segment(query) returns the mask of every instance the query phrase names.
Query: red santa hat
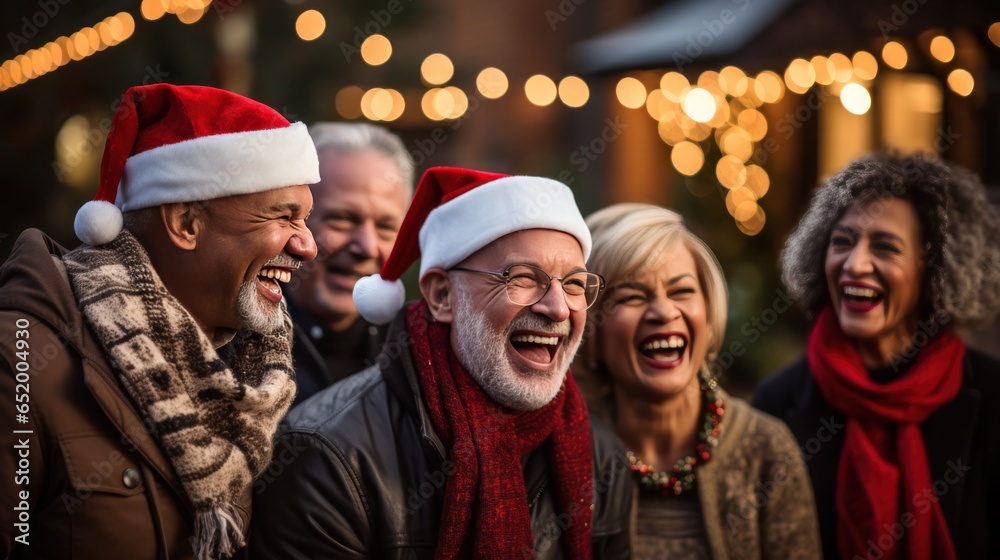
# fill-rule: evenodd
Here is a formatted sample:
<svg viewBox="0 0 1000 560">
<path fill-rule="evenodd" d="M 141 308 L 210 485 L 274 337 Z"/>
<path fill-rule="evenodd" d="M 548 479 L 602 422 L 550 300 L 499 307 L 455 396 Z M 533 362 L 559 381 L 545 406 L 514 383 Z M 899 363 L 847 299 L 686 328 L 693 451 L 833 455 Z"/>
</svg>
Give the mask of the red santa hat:
<svg viewBox="0 0 1000 560">
<path fill-rule="evenodd" d="M 101 168 L 100 186 L 94 200 L 84 204 L 77 214 L 74 224 L 75 233 L 87 245 L 101 245 L 111 241 L 122 231 L 122 212 L 180 202 L 190 202 L 265 191 L 290 186 L 319 182 L 318 160 L 315 148 L 304 124 L 292 123 L 268 106 L 228 91 L 203 86 L 179 86 L 161 83 L 129 88 L 118 106 L 106 143 Z"/>
<path fill-rule="evenodd" d="M 405 294 L 400 278 L 417 259 L 421 260 L 420 275 L 434 267 L 446 269 L 456 265 L 483 247 L 505 235 L 526 229 L 552 229 L 570 234 L 579 241 L 585 261 L 590 256 L 591 236 L 569 187 L 557 181 L 541 177 L 513 176 L 453 167 L 435 167 L 427 170 L 419 182 L 412 202 L 402 223 L 395 243 L 379 274 L 360 279 L 355 285 L 353 296 L 356 307 L 364 318 L 374 324 L 387 324 L 405 304 Z"/>
</svg>

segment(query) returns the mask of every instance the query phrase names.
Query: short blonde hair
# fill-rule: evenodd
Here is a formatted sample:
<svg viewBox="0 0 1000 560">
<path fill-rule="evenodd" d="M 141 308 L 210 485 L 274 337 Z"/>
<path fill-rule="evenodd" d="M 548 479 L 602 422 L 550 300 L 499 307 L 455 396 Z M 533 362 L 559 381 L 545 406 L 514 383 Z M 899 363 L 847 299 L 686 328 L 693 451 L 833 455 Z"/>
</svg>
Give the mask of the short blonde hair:
<svg viewBox="0 0 1000 560">
<path fill-rule="evenodd" d="M 592 233 L 593 248 L 587 264 L 587 269 L 604 276 L 608 287 L 589 310 L 584 348 L 573 371 L 593 378 L 585 381 L 607 385 L 610 381 L 605 372 L 596 371 L 600 359 L 594 337 L 604 323 L 613 303 L 606 296 L 615 285 L 657 269 L 664 264 L 671 250 L 679 243 L 688 249 L 694 260 L 705 300 L 709 337 L 706 361 L 713 361 L 721 349 L 726 329 L 728 292 L 722 270 L 714 254 L 702 240 L 688 230 L 679 214 L 654 205 L 635 203 L 615 204 L 593 214 L 586 219 Z"/>
</svg>

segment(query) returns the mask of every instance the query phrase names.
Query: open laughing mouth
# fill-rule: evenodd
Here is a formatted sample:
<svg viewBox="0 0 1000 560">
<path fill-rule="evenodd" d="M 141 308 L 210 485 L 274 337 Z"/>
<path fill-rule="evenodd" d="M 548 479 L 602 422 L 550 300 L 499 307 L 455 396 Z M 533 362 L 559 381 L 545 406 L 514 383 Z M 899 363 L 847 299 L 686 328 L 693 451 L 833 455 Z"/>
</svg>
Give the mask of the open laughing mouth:
<svg viewBox="0 0 1000 560">
<path fill-rule="evenodd" d="M 518 331 L 512 334 L 509 338 L 511 345 L 518 354 L 526 360 L 538 366 L 547 366 L 553 363 L 563 341 L 563 335 L 548 333 Z"/>
<path fill-rule="evenodd" d="M 287 283 L 291 280 L 293 268 L 270 266 L 264 266 L 260 271 L 257 277 L 257 283 L 259 291 L 270 301 L 277 303 L 281 300 L 282 294 L 280 283 Z"/>
<path fill-rule="evenodd" d="M 883 301 L 885 296 L 883 291 L 877 288 L 868 285 L 857 283 L 849 283 L 845 282 L 840 285 L 843 304 L 850 311 L 865 313 L 870 311 L 875 308 Z"/>
<path fill-rule="evenodd" d="M 658 333 L 649 336 L 642 340 L 638 346 L 639 353 L 646 363 L 656 368 L 667 369 L 680 365 L 683 360 L 685 351 L 689 345 L 687 337 L 680 333 Z"/>
</svg>

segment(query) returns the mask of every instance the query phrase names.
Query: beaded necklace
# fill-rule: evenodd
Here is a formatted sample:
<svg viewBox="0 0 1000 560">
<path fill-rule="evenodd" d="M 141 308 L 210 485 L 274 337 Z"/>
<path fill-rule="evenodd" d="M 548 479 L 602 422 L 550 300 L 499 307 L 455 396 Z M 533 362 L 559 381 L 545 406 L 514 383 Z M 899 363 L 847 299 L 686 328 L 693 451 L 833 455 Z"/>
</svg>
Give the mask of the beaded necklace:
<svg viewBox="0 0 1000 560">
<path fill-rule="evenodd" d="M 665 495 L 678 495 L 693 488 L 696 476 L 695 467 L 705 463 L 711 459 L 712 453 L 718 444 L 721 418 L 724 413 L 724 405 L 717 382 L 704 371 L 698 373 L 703 406 L 705 413 L 694 454 L 679 459 L 669 471 L 654 471 L 631 451 L 627 452 L 631 470 L 638 478 L 642 491 L 655 492 Z"/>
</svg>

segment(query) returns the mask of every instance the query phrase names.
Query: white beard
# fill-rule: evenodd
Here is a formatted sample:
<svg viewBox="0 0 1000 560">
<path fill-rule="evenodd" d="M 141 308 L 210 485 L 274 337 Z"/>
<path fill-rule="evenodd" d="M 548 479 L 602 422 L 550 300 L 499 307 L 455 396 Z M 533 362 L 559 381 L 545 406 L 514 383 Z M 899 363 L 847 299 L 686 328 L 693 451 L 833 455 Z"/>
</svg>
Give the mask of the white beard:
<svg viewBox="0 0 1000 560">
<path fill-rule="evenodd" d="M 261 334 L 270 334 L 284 327 L 284 316 L 280 305 L 275 305 L 263 300 L 262 296 L 257 291 L 254 280 L 242 283 L 238 297 L 238 312 L 243 323 L 243 327 L 251 331 Z"/>
<path fill-rule="evenodd" d="M 494 400 L 503 406 L 520 411 L 531 411 L 539 409 L 553 400 L 563 386 L 569 366 L 582 340 L 582 335 L 569 341 L 570 323 L 554 323 L 530 313 L 516 316 L 501 334 L 492 332 L 481 312 L 474 308 L 472 297 L 464 288 L 456 286 L 457 305 L 452 326 L 456 331 L 458 350 L 457 358 L 484 391 Z M 516 371 L 510 361 L 506 351 L 510 334 L 517 330 L 539 330 L 567 335 L 554 359 L 555 364 L 552 370 Z"/>
</svg>

